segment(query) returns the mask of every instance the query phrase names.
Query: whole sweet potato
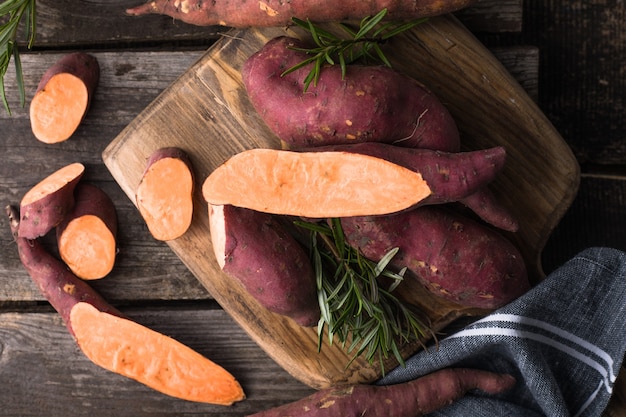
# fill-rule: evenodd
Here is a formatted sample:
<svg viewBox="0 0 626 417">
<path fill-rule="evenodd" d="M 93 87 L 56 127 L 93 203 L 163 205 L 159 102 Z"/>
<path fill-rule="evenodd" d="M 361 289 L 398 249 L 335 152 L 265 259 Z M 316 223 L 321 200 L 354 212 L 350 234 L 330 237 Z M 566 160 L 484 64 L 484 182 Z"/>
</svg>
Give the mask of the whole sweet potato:
<svg viewBox="0 0 626 417">
<path fill-rule="evenodd" d="M 211 1 L 189 0 L 183 1 L 153 0 L 146 3 L 126 10 L 129 15 L 141 15 L 153 13 L 167 15 L 187 23 L 200 26 L 219 25 L 244 28 L 253 27 L 285 26 L 291 23 L 293 17 L 318 22 L 329 22 L 359 20 L 367 16 L 372 16 L 384 8 L 389 10 L 388 18 L 401 20 L 438 15 L 454 12 L 475 2 L 477 0 L 401 0 L 392 2 L 381 0 L 367 1 L 357 0 L 349 1 L 319 0 L 315 1 L 305 0 L 292 0 L 288 1 L 276 0 L 250 1 L 243 0 L 221 1 Z"/>
<path fill-rule="evenodd" d="M 285 71 L 308 57 L 306 53 L 293 48 L 303 48 L 307 43 L 290 37 L 278 37 L 270 41 L 243 64 L 242 76 L 250 101 L 271 130 L 291 148 L 364 142 L 378 142 L 393 143 L 408 147 L 434 149 L 456 153 L 460 147 L 459 133 L 456 124 L 446 107 L 423 85 L 414 79 L 387 67 L 381 66 L 349 65 L 344 76 L 340 65 L 328 65 L 321 70 L 318 82 L 304 91 L 304 80 L 311 67 L 306 66 L 283 76 Z"/>
<path fill-rule="evenodd" d="M 289 317 L 302 326 L 313 326 L 317 324 L 320 316 L 314 273 L 306 251 L 284 228 L 274 215 L 229 205 L 217 206 L 209 205 L 210 228 L 214 251 L 219 265 L 223 271 L 241 284 L 253 298 L 270 311 Z"/>
<path fill-rule="evenodd" d="M 391 264 L 397 268 L 407 267 L 425 287 L 434 294 L 468 307 L 495 309 L 515 299 L 530 289 L 525 262 L 517 248 L 501 234 L 471 219 L 462 216 L 442 206 L 423 206 L 410 211 L 388 216 L 342 218 L 341 222 L 347 241 L 362 252 L 365 257 L 379 259 L 392 248 L 400 248 Z"/>
</svg>

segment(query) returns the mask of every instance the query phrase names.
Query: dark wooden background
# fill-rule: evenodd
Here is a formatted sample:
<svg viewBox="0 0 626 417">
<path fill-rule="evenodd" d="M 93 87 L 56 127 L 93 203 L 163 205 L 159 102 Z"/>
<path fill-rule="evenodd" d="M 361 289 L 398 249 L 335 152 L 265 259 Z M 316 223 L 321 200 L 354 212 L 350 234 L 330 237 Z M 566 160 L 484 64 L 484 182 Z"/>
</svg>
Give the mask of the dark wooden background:
<svg viewBox="0 0 626 417">
<path fill-rule="evenodd" d="M 241 416 L 302 397 L 312 391 L 274 364 L 232 321 L 165 244 L 153 241 L 132 203 L 124 195 L 101 162 L 101 152 L 112 139 L 162 91 L 200 57 L 225 28 L 197 28 L 160 16 L 133 18 L 124 15 L 123 10 L 138 3 L 131 0 L 39 0 L 38 5 L 38 35 L 34 50 L 22 52 L 28 101 L 43 71 L 64 53 L 79 49 L 96 54 L 102 67 L 102 79 L 91 110 L 83 125 L 70 141 L 53 147 L 38 143 L 31 134 L 27 108 L 20 108 L 10 69 L 6 87 L 13 111 L 12 117 L 0 110 L 0 197 L 3 204 L 16 203 L 34 182 L 66 163 L 81 161 L 87 166 L 86 178 L 108 192 L 115 199 L 120 219 L 120 253 L 114 273 L 93 285 L 109 300 L 139 322 L 178 339 L 229 369 L 244 385 L 249 400 L 228 408 L 191 403 L 168 398 L 125 378 L 100 370 L 84 358 L 56 315 L 35 288 L 19 263 L 6 219 L 0 215 L 0 403 L 0 415 L 15 416 Z M 626 35 L 624 2 L 616 0 L 481 0 L 470 10 L 458 13 L 458 17 L 493 51 L 540 106 L 571 147 L 583 168 L 579 195 L 544 249 L 544 269 L 548 272 L 585 247 L 603 245 L 626 250 L 624 223 L 626 219 L 626 145 L 625 130 Z M 615 396 L 623 401 L 622 389 Z"/>
</svg>

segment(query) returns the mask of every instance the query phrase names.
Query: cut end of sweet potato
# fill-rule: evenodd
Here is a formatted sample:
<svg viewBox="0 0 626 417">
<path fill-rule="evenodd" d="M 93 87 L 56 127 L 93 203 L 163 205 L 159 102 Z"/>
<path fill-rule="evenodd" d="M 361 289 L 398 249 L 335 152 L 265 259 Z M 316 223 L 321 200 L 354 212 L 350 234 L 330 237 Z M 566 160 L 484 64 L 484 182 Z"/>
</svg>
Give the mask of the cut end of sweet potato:
<svg viewBox="0 0 626 417">
<path fill-rule="evenodd" d="M 20 221 L 19 236 L 24 238 L 33 239 L 44 235 L 63 220 L 64 216 L 72 209 L 75 202 L 73 192 L 84 172 L 85 168 L 81 163 L 73 163 L 56 171 L 31 188 L 23 197 L 20 204 Z"/>
<path fill-rule="evenodd" d="M 231 205 L 268 213 L 319 218 L 390 214 L 412 207 L 430 195 L 431 190 L 420 174 L 395 164 L 376 157 L 346 152 L 297 152 L 268 149 L 253 149 L 235 155 L 211 173 L 203 185 L 203 196 L 210 205 Z"/>
<path fill-rule="evenodd" d="M 77 342 L 82 351 L 91 361 L 105 369 L 138 381 L 153 389 L 170 396 L 186 400 L 221 405 L 230 405 L 245 398 L 245 394 L 236 379 L 225 369 L 182 343 L 130 320 L 100 311 L 88 303 L 80 302 L 73 307 L 70 314 L 71 324 Z"/>
<path fill-rule="evenodd" d="M 193 213 L 193 196 L 194 182 L 193 173 L 187 160 L 179 155 L 172 154 L 167 156 L 156 158 L 150 162 L 142 177 L 136 193 L 136 200 L 138 208 L 147 225 L 150 232 L 155 239 L 163 241 L 173 240 L 183 235 L 191 225 Z"/>
<path fill-rule="evenodd" d="M 59 237 L 58 244 L 61 257 L 75 275 L 83 279 L 90 280 L 103 278 L 111 272 L 115 263 L 116 249 L 116 242 L 115 235 L 100 217 L 93 215 L 85 215 L 72 220 L 66 226 L 63 233 Z"/>
<path fill-rule="evenodd" d="M 89 104 L 89 91 L 83 80 L 73 74 L 62 72 L 51 77 L 44 87 L 35 94 L 30 105 L 30 120 L 33 133 L 38 140 L 50 144 L 57 143 L 67 140 L 76 130 L 86 114 Z"/>
</svg>

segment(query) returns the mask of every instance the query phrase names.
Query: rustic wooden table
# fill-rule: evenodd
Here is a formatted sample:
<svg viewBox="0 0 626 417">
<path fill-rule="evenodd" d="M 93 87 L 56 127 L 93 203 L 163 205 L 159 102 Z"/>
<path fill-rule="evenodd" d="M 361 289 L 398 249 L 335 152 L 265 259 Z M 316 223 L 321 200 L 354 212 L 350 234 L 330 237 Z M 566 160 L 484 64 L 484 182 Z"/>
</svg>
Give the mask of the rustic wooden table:
<svg viewBox="0 0 626 417">
<path fill-rule="evenodd" d="M 169 415 L 242 416 L 300 398 L 313 391 L 277 365 L 240 329 L 167 246 L 152 239 L 131 200 L 121 191 L 102 162 L 101 152 L 145 107 L 201 57 L 226 28 L 198 28 L 160 16 L 133 18 L 124 15 L 124 9 L 137 3 L 131 0 L 111 0 L 104 2 L 42 0 L 38 2 L 38 35 L 34 50 L 21 53 L 28 103 L 43 71 L 67 51 L 80 50 L 94 54 L 101 64 L 101 80 L 90 113 L 72 139 L 59 145 L 44 145 L 36 140 L 29 129 L 28 106 L 20 108 L 12 68 L 5 81 L 13 115 L 0 112 L 1 133 L 0 200 L 5 204 L 16 204 L 31 185 L 65 164 L 78 161 L 87 166 L 85 179 L 103 188 L 115 200 L 120 224 L 118 264 L 110 276 L 93 284 L 106 298 L 136 321 L 176 338 L 229 369 L 246 390 L 247 400 L 229 408 L 186 402 L 166 397 L 137 383 L 98 368 L 82 355 L 57 315 L 44 300 L 20 264 L 6 218 L 0 217 L 0 360 L 0 416 L 136 416 Z M 625 105 L 624 3 L 620 1 L 484 0 L 458 14 L 459 19 L 483 41 L 536 101 L 575 152 L 583 171 L 579 195 L 544 249 L 544 269 L 548 272 L 579 250 L 592 245 L 606 245 L 626 250 L 626 235 L 622 232 L 626 213 L 626 176 Z M 618 388 L 612 415 L 619 416 L 625 393 Z"/>
</svg>

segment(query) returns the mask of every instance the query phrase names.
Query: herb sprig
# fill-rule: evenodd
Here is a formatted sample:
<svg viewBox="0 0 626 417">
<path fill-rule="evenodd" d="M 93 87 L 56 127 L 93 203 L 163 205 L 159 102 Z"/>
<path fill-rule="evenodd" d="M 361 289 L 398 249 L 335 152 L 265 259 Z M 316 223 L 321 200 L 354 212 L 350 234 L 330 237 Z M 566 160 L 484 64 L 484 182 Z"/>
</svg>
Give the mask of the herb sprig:
<svg viewBox="0 0 626 417">
<path fill-rule="evenodd" d="M 343 38 L 322 28 L 308 20 L 293 18 L 292 21 L 298 26 L 309 32 L 316 46 L 311 48 L 293 48 L 311 55 L 310 57 L 284 71 L 282 75 L 290 73 L 310 64 L 314 64 L 304 81 L 304 91 L 308 89 L 311 84 L 317 85 L 323 64 L 328 64 L 332 65 L 339 64 L 344 78 L 348 64 L 361 59 L 379 61 L 390 67 L 391 63 L 385 55 L 381 46 L 391 38 L 416 26 L 427 20 L 423 18 L 405 22 L 383 22 L 388 10 L 384 9 L 375 15 L 363 18 L 356 29 L 344 24 L 339 24 L 349 38 Z"/>
<path fill-rule="evenodd" d="M 31 48 L 34 43 L 36 32 L 36 0 L 5 0 L 0 6 L 0 49 L 0 97 L 8 114 L 11 114 L 6 95 L 4 81 L 11 59 L 14 61 L 16 76 L 16 81 L 18 86 L 20 97 L 20 102 L 23 107 L 25 103 L 25 94 L 21 62 L 18 48 L 16 44 L 17 33 L 21 22 L 25 22 L 25 30 L 28 48 Z"/>
<path fill-rule="evenodd" d="M 331 226 L 324 223 L 296 222 L 296 224 L 310 231 L 312 259 L 316 275 L 318 297 L 321 313 L 318 329 L 318 350 L 322 349 L 324 336 L 328 336 L 328 343 L 332 344 L 335 337 L 349 353 L 354 353 L 351 361 L 363 354 L 370 364 L 377 358 L 384 374 L 384 360 L 392 353 L 400 364 L 404 364 L 400 351 L 401 344 L 422 340 L 435 334 L 418 311 L 407 306 L 391 293 L 403 280 L 406 268 L 397 273 L 392 271 L 387 267 L 399 249 L 391 249 L 379 262 L 374 262 L 362 256 L 359 251 L 346 243 L 339 219 L 331 219 Z M 379 281 L 382 277 L 391 281 L 389 288 L 381 288 Z"/>
</svg>

